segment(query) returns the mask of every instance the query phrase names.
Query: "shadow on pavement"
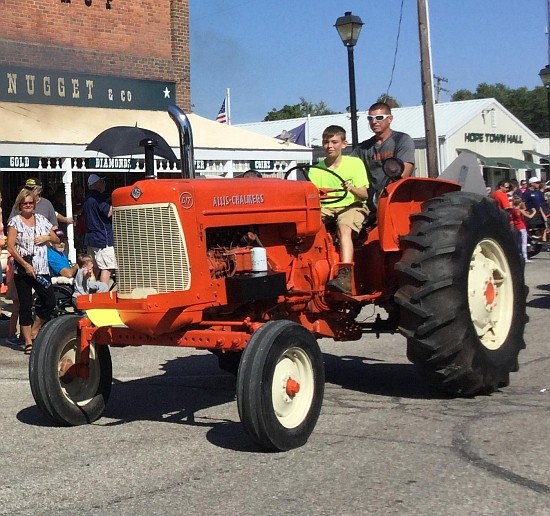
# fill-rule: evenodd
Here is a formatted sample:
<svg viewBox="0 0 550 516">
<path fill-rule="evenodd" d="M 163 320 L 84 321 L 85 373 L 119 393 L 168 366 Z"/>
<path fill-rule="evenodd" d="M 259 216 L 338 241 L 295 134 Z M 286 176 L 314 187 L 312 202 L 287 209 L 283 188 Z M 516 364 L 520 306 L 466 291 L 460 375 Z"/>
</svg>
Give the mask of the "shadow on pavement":
<svg viewBox="0 0 550 516">
<path fill-rule="evenodd" d="M 358 356 L 338 356 L 324 353 L 326 382 L 336 384 L 350 390 L 383 396 L 413 399 L 449 399 L 452 398 L 429 386 L 418 374 L 413 364 L 398 364 L 381 362 Z"/>
<path fill-rule="evenodd" d="M 240 423 L 227 419 L 220 419 L 213 415 L 197 413 L 211 408 L 235 401 L 235 378 L 217 368 L 217 358 L 208 354 L 170 359 L 159 367 L 165 374 L 124 381 L 114 378 L 111 394 L 103 416 L 111 420 L 105 423 L 101 418 L 98 423 L 106 427 L 121 425 L 135 421 L 148 421 L 172 423 L 203 427 L 209 429 L 206 436 L 209 442 L 219 447 L 239 451 L 256 452 L 260 450 L 251 442 Z M 18 420 L 28 425 L 46 427 L 55 425 L 48 420 L 36 405 L 20 411 L 17 416 Z"/>
<path fill-rule="evenodd" d="M 123 425 L 135 421 L 148 421 L 189 425 L 207 429 L 206 439 L 216 446 L 237 451 L 254 452 L 261 451 L 247 436 L 240 422 L 230 419 L 224 419 L 209 413 L 209 409 L 235 401 L 236 380 L 234 376 L 219 370 L 215 355 L 195 355 L 171 359 L 160 365 L 161 374 L 125 381 L 114 378 L 111 395 L 102 419 L 97 424 L 106 427 Z M 443 395 L 427 386 L 417 374 L 413 364 L 390 364 L 356 356 L 339 356 L 324 353 L 326 381 L 354 391 L 384 396 L 416 399 L 449 399 Z M 17 418 L 25 424 L 39 427 L 55 426 L 42 413 L 38 407 L 32 406 L 19 412 Z"/>
<path fill-rule="evenodd" d="M 532 289 L 530 294 L 533 298 L 526 303 L 527 307 L 541 309 L 550 309 L 550 284 L 541 284 L 543 285 L 538 285 Z"/>
</svg>

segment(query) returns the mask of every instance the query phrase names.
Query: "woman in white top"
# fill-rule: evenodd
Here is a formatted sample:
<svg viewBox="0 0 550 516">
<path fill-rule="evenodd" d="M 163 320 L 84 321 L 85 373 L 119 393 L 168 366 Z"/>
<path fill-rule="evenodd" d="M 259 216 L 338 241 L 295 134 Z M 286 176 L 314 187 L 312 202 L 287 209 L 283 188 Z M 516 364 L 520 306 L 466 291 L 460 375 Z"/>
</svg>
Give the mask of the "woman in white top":
<svg viewBox="0 0 550 516">
<path fill-rule="evenodd" d="M 32 349 L 32 342 L 36 337 L 43 323 L 51 317 L 55 304 L 55 296 L 50 277 L 47 256 L 46 242 L 59 243 L 59 238 L 54 232 L 52 224 L 43 216 L 35 213 L 35 198 L 29 190 L 23 189 L 18 195 L 14 204 L 17 214 L 9 220 L 7 234 L 7 247 L 14 260 L 15 283 L 20 303 L 19 321 L 25 348 L 25 354 L 30 354 Z M 33 289 L 36 293 L 38 298 L 35 309 L 36 316 L 33 322 L 32 308 L 33 304 Z"/>
</svg>

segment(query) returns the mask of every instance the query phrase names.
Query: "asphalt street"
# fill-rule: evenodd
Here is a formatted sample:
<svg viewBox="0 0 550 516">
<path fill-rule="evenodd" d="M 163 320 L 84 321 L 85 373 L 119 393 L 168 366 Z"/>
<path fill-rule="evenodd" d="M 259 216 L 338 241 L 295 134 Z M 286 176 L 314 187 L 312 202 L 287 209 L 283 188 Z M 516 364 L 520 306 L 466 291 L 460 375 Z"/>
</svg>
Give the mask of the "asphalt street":
<svg viewBox="0 0 550 516">
<path fill-rule="evenodd" d="M 467 399 L 452 399 L 426 387 L 406 358 L 404 338 L 399 335 L 367 336 L 357 343 L 321 342 L 325 354 L 327 382 L 323 407 L 317 426 L 306 446 L 286 453 L 264 453 L 250 443 L 239 421 L 233 376 L 218 370 L 216 357 L 200 351 L 153 347 L 112 349 L 114 385 L 105 416 L 92 425 L 69 428 L 53 427 L 34 404 L 27 379 L 27 358 L 22 352 L 0 345 L 0 514 L 59 515 L 115 514 L 120 515 L 189 514 L 222 515 L 362 515 L 367 514 L 444 515 L 550 515 L 550 259 L 550 253 L 540 253 L 527 267 L 529 325 L 526 330 L 527 347 L 520 355 L 520 371 L 512 375 L 510 385 L 491 395 Z M 0 322 L 0 344 L 7 334 L 7 322 Z M 363 311 L 365 319 L 375 314 L 369 310 Z"/>
</svg>

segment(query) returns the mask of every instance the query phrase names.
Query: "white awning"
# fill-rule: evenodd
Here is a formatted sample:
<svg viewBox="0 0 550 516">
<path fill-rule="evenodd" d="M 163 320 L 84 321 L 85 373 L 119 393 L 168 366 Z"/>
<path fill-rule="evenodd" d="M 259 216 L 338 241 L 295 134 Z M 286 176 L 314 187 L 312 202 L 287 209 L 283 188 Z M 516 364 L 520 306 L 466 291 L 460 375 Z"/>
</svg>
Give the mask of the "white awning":
<svg viewBox="0 0 550 516">
<path fill-rule="evenodd" d="M 74 147 L 69 155 L 82 154 L 86 145 L 92 141 L 98 134 L 109 127 L 121 125 L 138 126 L 153 130 L 165 138 L 179 157 L 179 137 L 177 127 L 165 111 L 152 111 L 74 107 L 0 102 L 0 146 L 5 148 L 14 144 L 27 150 L 31 146 L 49 147 L 70 146 Z M 195 149 L 227 151 L 227 159 L 231 159 L 235 151 L 246 151 L 260 157 L 259 151 L 269 153 L 270 160 L 274 154 L 289 159 L 311 158 L 311 152 L 309 148 L 268 137 L 236 127 L 223 124 L 189 113 Z"/>
</svg>

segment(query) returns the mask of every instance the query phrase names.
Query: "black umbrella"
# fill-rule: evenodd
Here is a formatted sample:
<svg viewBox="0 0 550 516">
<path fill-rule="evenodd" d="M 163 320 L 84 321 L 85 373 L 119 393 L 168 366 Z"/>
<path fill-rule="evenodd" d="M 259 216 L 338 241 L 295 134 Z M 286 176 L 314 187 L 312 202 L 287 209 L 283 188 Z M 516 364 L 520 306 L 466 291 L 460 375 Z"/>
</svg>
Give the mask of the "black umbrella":
<svg viewBox="0 0 550 516">
<path fill-rule="evenodd" d="M 153 154 L 171 161 L 178 161 L 176 156 L 165 139 L 155 132 L 144 128 L 127 126 L 116 126 L 105 130 L 97 136 L 85 149 L 100 152 L 110 157 L 137 155 L 142 155 L 146 154 L 146 148 L 153 148 Z"/>
</svg>

